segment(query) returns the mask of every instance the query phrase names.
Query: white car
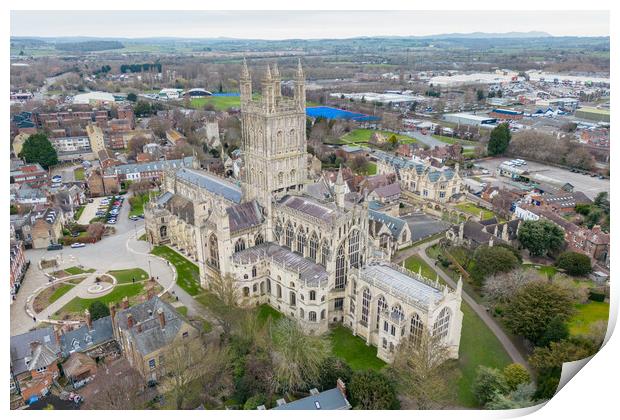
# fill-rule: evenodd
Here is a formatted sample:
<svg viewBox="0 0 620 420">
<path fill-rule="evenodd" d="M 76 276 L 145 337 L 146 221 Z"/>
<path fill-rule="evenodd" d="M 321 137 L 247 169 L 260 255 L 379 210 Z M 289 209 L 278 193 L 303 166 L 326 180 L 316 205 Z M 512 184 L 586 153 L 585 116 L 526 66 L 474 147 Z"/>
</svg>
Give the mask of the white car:
<svg viewBox="0 0 620 420">
<path fill-rule="evenodd" d="M 80 248 L 85 247 L 85 244 L 84 243 L 80 243 L 79 242 L 71 244 L 71 248 Z"/>
</svg>

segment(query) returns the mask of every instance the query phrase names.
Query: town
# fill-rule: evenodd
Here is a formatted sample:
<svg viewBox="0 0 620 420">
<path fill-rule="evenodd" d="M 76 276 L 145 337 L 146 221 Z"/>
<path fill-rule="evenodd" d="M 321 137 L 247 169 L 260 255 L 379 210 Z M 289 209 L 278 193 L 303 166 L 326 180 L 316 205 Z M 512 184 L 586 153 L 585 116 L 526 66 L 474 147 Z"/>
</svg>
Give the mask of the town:
<svg viewBox="0 0 620 420">
<path fill-rule="evenodd" d="M 203 40 L 70 40 L 11 36 L 10 282 L 11 409 L 303 409 L 507 409 L 529 407 L 553 398 L 565 363 L 595 354 L 603 343 L 609 315 L 610 255 L 610 106 L 609 37 L 495 36 L 332 40 L 318 49 L 320 41 Z M 485 54 L 489 44 L 507 48 L 504 54 Z M 556 62 L 555 50 L 567 54 Z"/>
</svg>

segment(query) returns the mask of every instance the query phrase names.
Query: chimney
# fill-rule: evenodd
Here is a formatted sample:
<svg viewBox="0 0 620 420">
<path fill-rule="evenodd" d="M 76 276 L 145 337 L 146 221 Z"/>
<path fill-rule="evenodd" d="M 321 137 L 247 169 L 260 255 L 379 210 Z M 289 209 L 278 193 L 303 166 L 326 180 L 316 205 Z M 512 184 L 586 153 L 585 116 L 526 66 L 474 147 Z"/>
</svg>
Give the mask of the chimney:
<svg viewBox="0 0 620 420">
<path fill-rule="evenodd" d="M 86 321 L 89 331 L 93 329 L 92 317 L 88 309 L 85 310 Z"/>
<path fill-rule="evenodd" d="M 338 378 L 337 381 L 336 386 L 337 388 L 341 393 L 345 398 L 347 396 L 346 391 L 346 386 L 342 379 Z"/>
<path fill-rule="evenodd" d="M 53 326 L 53 330 L 56 342 L 56 344 L 60 345 L 61 344 L 61 340 L 62 332 L 61 328 L 62 327 L 54 325 L 56 326 Z"/>
<path fill-rule="evenodd" d="M 165 316 L 163 311 L 160 307 L 157 311 L 157 313 L 162 330 L 163 329 L 165 328 Z"/>
<path fill-rule="evenodd" d="M 124 297 L 122 300 L 122 309 L 127 309 L 129 308 L 129 304 L 128 297 Z"/>
<path fill-rule="evenodd" d="M 134 321 L 133 316 L 130 312 L 127 316 L 127 322 L 128 328 L 132 328 L 134 325 Z"/>
</svg>

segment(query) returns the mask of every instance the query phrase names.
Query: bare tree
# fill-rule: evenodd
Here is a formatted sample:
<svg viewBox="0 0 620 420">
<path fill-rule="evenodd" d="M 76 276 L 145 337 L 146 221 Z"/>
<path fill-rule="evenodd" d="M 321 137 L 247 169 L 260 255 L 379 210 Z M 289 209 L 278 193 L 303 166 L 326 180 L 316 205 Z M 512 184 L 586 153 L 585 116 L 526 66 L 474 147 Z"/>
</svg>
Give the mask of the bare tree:
<svg viewBox="0 0 620 420">
<path fill-rule="evenodd" d="M 111 371 L 107 373 L 102 369 L 99 370 L 94 382 L 89 387 L 97 386 L 98 390 L 97 394 L 92 398 L 87 398 L 83 406 L 84 409 L 128 410 L 145 409 L 148 401 L 148 396 L 145 390 L 145 379 L 134 369 L 131 368 L 123 370 L 121 375 L 117 375 Z"/>
<path fill-rule="evenodd" d="M 518 292 L 524 285 L 534 281 L 544 281 L 543 277 L 535 270 L 517 268 L 507 273 L 500 273 L 488 276 L 485 280 L 483 286 L 483 292 L 486 299 L 495 304 L 508 302 L 512 296 Z"/>
</svg>

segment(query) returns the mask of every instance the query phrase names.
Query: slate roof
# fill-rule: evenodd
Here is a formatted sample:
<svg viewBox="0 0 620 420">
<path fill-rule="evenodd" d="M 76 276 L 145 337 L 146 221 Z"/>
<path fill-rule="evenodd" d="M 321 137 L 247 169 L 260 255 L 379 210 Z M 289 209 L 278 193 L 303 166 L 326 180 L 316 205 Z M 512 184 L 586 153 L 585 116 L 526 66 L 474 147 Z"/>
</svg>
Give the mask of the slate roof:
<svg viewBox="0 0 620 420">
<path fill-rule="evenodd" d="M 323 201 L 332 198 L 332 193 L 329 187 L 327 186 L 325 181 L 321 178 L 318 182 L 306 185 L 304 190 L 306 194 L 318 200 L 322 200 Z"/>
<path fill-rule="evenodd" d="M 374 210 L 369 209 L 368 213 L 369 219 L 374 221 L 379 222 L 385 225 L 389 228 L 391 232 L 394 237 L 398 237 L 407 223 L 405 220 L 391 216 L 385 213 Z"/>
<path fill-rule="evenodd" d="M 384 186 L 379 187 L 374 190 L 374 194 L 375 193 L 380 197 L 391 197 L 395 196 L 400 195 L 401 191 L 400 184 L 397 182 Z"/>
<path fill-rule="evenodd" d="M 326 222 L 332 222 L 338 216 L 340 212 L 334 203 L 321 203 L 308 196 L 284 196 L 280 202 L 281 205 L 301 212 Z"/>
<path fill-rule="evenodd" d="M 179 195 L 173 194 L 171 198 L 166 201 L 164 205 L 169 211 L 182 219 L 187 223 L 194 224 L 194 207 L 193 202 Z"/>
<path fill-rule="evenodd" d="M 299 273 L 300 280 L 304 281 L 306 285 L 311 287 L 322 286 L 327 283 L 328 275 L 324 267 L 308 259 L 297 253 L 293 252 L 287 248 L 274 243 L 266 242 L 233 254 L 233 262 L 239 264 L 246 264 L 255 263 L 264 260 L 271 260 L 290 271 Z"/>
<path fill-rule="evenodd" d="M 264 219 L 260 207 L 255 200 L 249 202 L 228 207 L 226 210 L 228 214 L 230 228 L 230 232 L 234 232 L 260 225 Z"/>
<path fill-rule="evenodd" d="M 384 262 L 371 262 L 363 267 L 360 271 L 361 277 L 370 283 L 390 294 L 395 295 L 414 302 L 425 307 L 432 303 L 436 303 L 443 298 L 443 293 L 441 289 L 432 285 L 431 280 L 420 277 L 416 274 L 411 275 L 390 263 Z"/>
<path fill-rule="evenodd" d="M 120 329 L 128 331 L 133 339 L 137 350 L 141 355 L 145 356 L 171 343 L 177 336 L 182 326 L 187 323 L 183 317 L 171 306 L 157 297 L 155 297 L 145 302 L 131 307 L 117 313 L 116 318 L 117 325 Z M 165 319 L 165 327 L 162 330 L 157 313 L 158 309 L 162 309 Z M 134 324 L 132 328 L 128 328 L 127 320 L 128 314 L 131 314 L 134 320 Z M 141 324 L 142 331 L 138 332 L 138 323 Z"/>
<path fill-rule="evenodd" d="M 31 357 L 31 350 L 30 343 L 39 342 L 46 345 L 56 353 L 60 353 L 60 348 L 56 341 L 53 328 L 49 327 L 38 329 L 26 333 L 10 337 L 10 348 L 11 364 L 14 374 L 17 375 L 26 371 L 29 370 L 25 363 L 26 357 Z"/>
<path fill-rule="evenodd" d="M 221 196 L 230 201 L 237 203 L 241 203 L 242 193 L 241 188 L 230 182 L 204 171 L 200 171 L 187 168 L 182 168 L 175 173 L 178 178 L 199 186 L 213 193 Z"/>
<path fill-rule="evenodd" d="M 344 395 L 336 387 L 322 392 L 315 395 L 311 395 L 307 397 L 278 406 L 273 408 L 273 410 L 346 410 L 351 409 L 351 405 Z"/>
<path fill-rule="evenodd" d="M 23 361 L 28 362 L 27 367 L 28 370 L 34 370 L 50 366 L 58 359 L 58 353 L 54 351 L 55 349 L 45 344 L 37 343 L 32 350 L 30 355 L 30 359 L 27 358 Z"/>
<path fill-rule="evenodd" d="M 185 166 L 191 166 L 194 159 L 193 157 L 186 157 L 182 159 L 156 161 L 143 163 L 127 164 L 110 167 L 105 170 L 105 175 L 118 174 L 126 174 L 157 171 L 162 171 L 168 169 L 182 168 Z"/>
<path fill-rule="evenodd" d="M 62 355 L 66 357 L 75 352 L 83 352 L 108 341 L 114 339 L 112 322 L 110 315 L 93 321 L 93 329 L 89 330 L 88 326 L 84 325 L 77 329 L 63 333 L 60 344 Z"/>
<path fill-rule="evenodd" d="M 161 195 L 157 198 L 156 203 L 157 205 L 162 206 L 166 204 L 174 195 L 173 193 L 167 191 Z"/>
</svg>

